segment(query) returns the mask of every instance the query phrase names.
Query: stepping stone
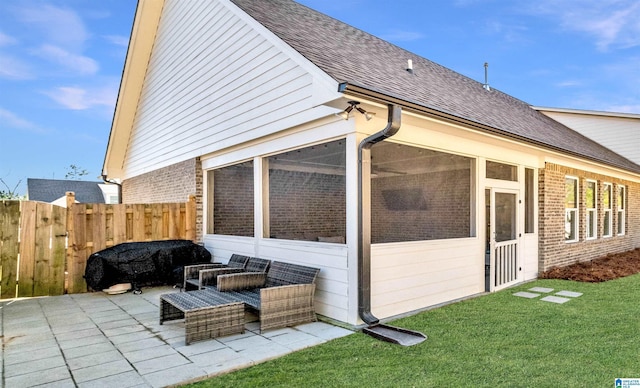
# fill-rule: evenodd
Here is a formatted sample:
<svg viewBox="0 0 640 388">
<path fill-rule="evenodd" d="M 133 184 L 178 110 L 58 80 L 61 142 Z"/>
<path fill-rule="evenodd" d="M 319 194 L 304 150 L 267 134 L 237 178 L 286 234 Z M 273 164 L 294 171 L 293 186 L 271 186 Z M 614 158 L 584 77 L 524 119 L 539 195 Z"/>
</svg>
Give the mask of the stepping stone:
<svg viewBox="0 0 640 388">
<path fill-rule="evenodd" d="M 527 292 L 519 292 L 512 294 L 515 296 L 522 297 L 530 299 L 540 296 L 540 294 L 533 293 Z"/>
<path fill-rule="evenodd" d="M 565 297 L 569 297 L 573 298 L 578 297 L 583 295 L 583 293 L 568 291 L 563 290 L 555 294 L 556 295 Z"/>
<path fill-rule="evenodd" d="M 555 289 L 549 288 L 539 287 L 535 287 L 528 290 L 530 291 L 542 293 L 549 293 L 553 291 Z"/>
<path fill-rule="evenodd" d="M 554 296 L 547 296 L 541 299 L 543 301 L 550 302 L 554 303 L 561 304 L 565 303 L 571 300 L 571 299 Z"/>
</svg>

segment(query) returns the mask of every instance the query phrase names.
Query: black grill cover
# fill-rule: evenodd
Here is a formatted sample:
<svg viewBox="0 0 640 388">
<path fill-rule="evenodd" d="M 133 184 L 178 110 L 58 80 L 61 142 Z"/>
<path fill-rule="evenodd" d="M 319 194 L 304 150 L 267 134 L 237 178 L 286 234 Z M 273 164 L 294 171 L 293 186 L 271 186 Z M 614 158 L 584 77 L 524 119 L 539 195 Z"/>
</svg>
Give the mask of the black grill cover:
<svg viewBox="0 0 640 388">
<path fill-rule="evenodd" d="M 85 279 L 89 287 L 94 290 L 101 290 L 122 283 L 132 283 L 134 287 L 149 286 L 182 284 L 183 268 L 186 265 L 211 262 L 211 255 L 204 247 L 187 240 L 168 240 L 161 241 L 122 243 L 95 253 L 88 258 L 85 273 Z"/>
</svg>

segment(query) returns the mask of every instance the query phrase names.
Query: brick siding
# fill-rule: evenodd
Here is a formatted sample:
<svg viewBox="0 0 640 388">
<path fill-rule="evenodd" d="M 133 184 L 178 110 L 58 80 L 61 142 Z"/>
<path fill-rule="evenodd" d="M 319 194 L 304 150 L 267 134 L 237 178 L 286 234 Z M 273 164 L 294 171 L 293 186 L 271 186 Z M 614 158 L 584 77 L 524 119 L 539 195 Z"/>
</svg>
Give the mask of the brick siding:
<svg viewBox="0 0 640 388">
<path fill-rule="evenodd" d="M 122 186 L 122 203 L 151 203 L 174 202 L 186 202 L 191 194 L 196 196 L 196 241 L 202 242 L 203 210 L 203 178 L 200 158 L 195 158 L 143 174 L 123 181 Z"/>
<path fill-rule="evenodd" d="M 640 240 L 640 185 L 632 182 L 590 172 L 547 163 L 544 170 L 540 170 L 539 181 L 539 209 L 540 213 L 539 248 L 539 271 L 545 271 L 556 266 L 564 266 L 579 262 L 588 261 L 612 253 L 622 252 L 636 248 Z M 565 226 L 565 179 L 567 175 L 578 178 L 579 191 L 578 220 L 578 234 L 579 240 L 575 242 L 566 242 L 564 234 Z M 586 179 L 597 181 L 597 218 L 598 222 L 597 239 L 586 240 Z M 604 212 L 602 200 L 603 186 L 604 182 L 612 184 L 612 236 L 603 238 L 603 226 Z M 626 187 L 626 228 L 625 235 L 617 236 L 617 195 L 620 184 Z"/>
</svg>

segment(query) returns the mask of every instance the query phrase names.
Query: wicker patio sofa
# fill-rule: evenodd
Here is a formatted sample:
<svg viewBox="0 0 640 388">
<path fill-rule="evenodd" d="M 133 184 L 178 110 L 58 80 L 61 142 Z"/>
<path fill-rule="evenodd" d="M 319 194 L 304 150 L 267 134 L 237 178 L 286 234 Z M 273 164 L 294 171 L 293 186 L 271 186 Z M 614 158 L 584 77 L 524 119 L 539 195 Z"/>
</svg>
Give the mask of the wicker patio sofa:
<svg viewBox="0 0 640 388">
<path fill-rule="evenodd" d="M 236 300 L 244 302 L 245 306 L 258 311 L 261 331 L 316 321 L 316 317 L 314 305 L 315 281 L 320 269 L 295 264 L 273 261 L 266 273 L 239 273 L 220 275 L 217 279 L 217 286 L 213 288 L 206 288 L 211 292 L 218 292 L 232 297 Z"/>
<path fill-rule="evenodd" d="M 266 273 L 272 261 L 255 257 L 250 257 L 244 268 L 218 268 L 199 270 L 199 279 L 190 281 L 188 287 L 195 286 L 201 289 L 208 287 L 215 287 L 217 284 L 217 280 L 218 276 L 227 274 L 247 272 L 256 273 Z"/>
<path fill-rule="evenodd" d="M 229 269 L 236 268 L 243 270 L 250 256 L 246 256 L 237 254 L 233 254 L 227 264 L 217 263 L 207 263 L 184 266 L 183 285 L 183 290 L 192 289 L 199 289 L 199 274 L 201 270 L 221 268 L 227 268 Z"/>
</svg>

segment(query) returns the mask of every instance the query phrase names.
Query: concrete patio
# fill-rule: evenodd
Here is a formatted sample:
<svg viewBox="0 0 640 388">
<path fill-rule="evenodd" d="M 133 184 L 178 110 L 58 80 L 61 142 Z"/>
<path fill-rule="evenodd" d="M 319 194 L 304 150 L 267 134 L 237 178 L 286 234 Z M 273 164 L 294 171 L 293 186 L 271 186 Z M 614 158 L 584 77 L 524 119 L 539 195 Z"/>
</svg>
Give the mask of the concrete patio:
<svg viewBox="0 0 640 388">
<path fill-rule="evenodd" d="M 179 291 L 170 287 L 144 288 L 141 295 L 132 294 L 108 295 L 101 292 L 3 301 L 0 308 L 0 335 L 3 339 L 1 380 L 4 387 L 163 387 L 200 380 L 243 368 L 352 333 L 348 330 L 321 322 L 305 324 L 290 328 L 271 330 L 260 335 L 257 324 L 248 313 L 245 333 L 184 345 L 184 321 L 171 321 L 159 326 L 159 294 Z"/>
</svg>

